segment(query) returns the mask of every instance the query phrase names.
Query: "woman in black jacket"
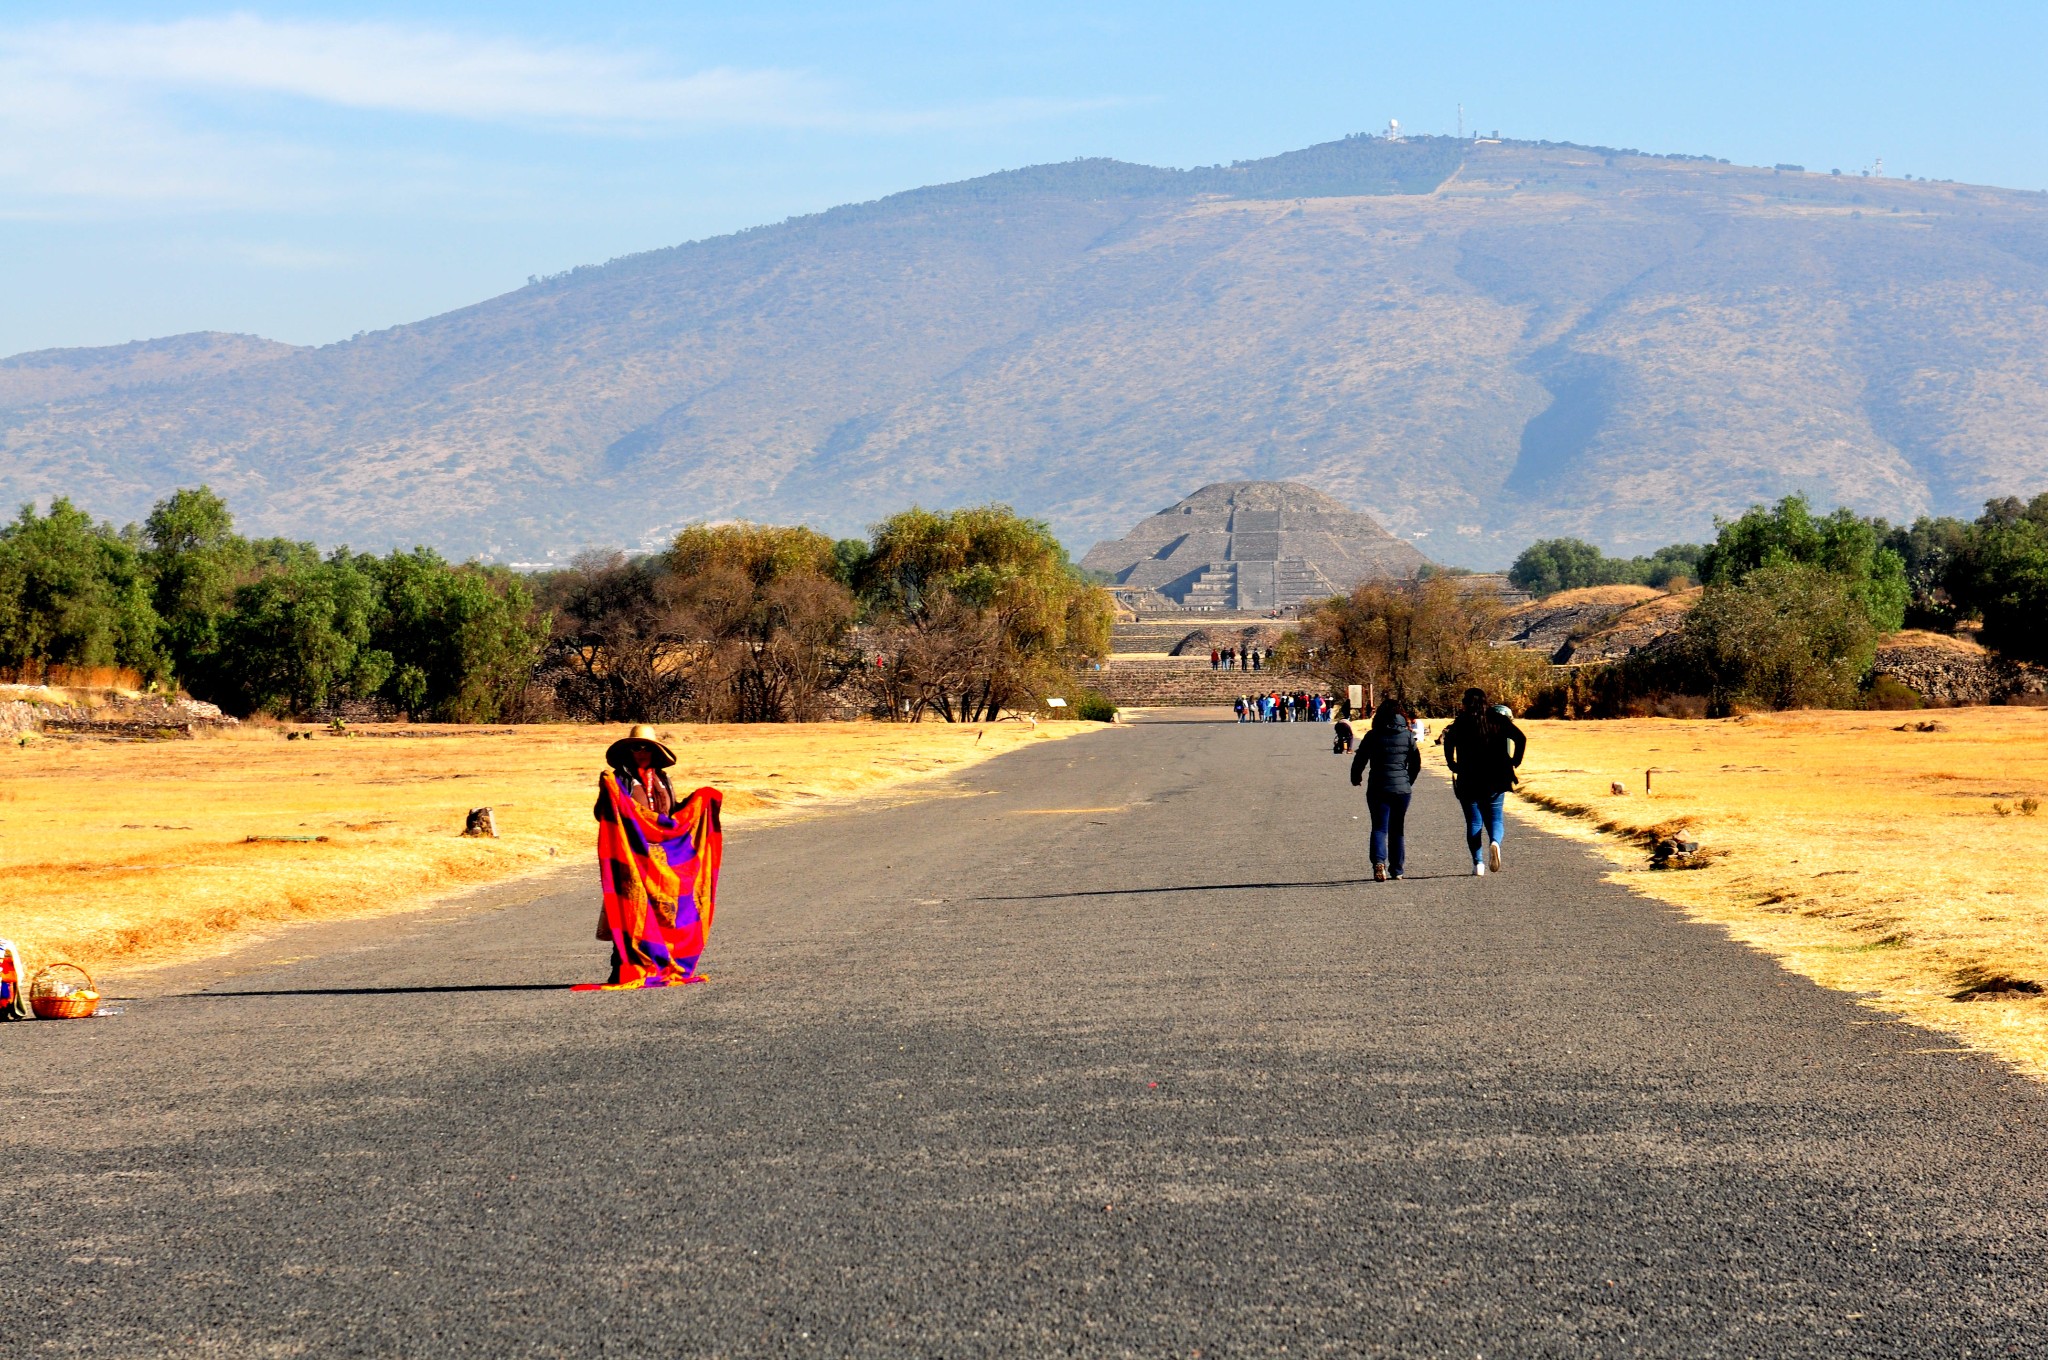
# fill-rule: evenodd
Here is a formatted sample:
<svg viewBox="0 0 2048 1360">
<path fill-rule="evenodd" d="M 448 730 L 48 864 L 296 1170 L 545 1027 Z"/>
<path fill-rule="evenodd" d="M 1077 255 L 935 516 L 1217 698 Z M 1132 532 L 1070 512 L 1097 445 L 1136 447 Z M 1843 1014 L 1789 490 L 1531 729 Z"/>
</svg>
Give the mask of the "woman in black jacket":
<svg viewBox="0 0 2048 1360">
<path fill-rule="evenodd" d="M 1476 688 L 1466 690 L 1461 713 L 1447 728 L 1443 740 L 1446 763 L 1454 774 L 1453 788 L 1466 818 L 1468 845 L 1474 858 L 1474 876 L 1501 872 L 1505 794 L 1519 782 L 1516 771 L 1525 756 L 1526 738 L 1504 706 L 1487 707 L 1484 691 Z"/>
<path fill-rule="evenodd" d="M 1405 816 L 1421 766 L 1421 756 L 1406 717 L 1390 698 L 1379 705 L 1368 733 L 1359 741 L 1351 769 L 1352 785 L 1365 784 L 1372 823 L 1371 846 L 1375 882 L 1403 878 L 1405 865 Z"/>
</svg>

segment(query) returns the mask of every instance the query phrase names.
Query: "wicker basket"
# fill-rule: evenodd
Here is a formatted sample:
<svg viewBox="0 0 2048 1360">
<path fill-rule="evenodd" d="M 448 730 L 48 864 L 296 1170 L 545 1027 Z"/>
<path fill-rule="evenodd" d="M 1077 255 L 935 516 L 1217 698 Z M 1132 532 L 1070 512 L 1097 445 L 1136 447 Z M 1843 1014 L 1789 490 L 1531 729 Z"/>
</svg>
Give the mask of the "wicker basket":
<svg viewBox="0 0 2048 1360">
<path fill-rule="evenodd" d="M 37 1019 L 65 1019 L 88 1018 L 97 1012 L 101 998 L 92 977 L 82 968 L 69 963 L 55 963 L 38 970 L 29 986 L 29 1002 Z"/>
</svg>

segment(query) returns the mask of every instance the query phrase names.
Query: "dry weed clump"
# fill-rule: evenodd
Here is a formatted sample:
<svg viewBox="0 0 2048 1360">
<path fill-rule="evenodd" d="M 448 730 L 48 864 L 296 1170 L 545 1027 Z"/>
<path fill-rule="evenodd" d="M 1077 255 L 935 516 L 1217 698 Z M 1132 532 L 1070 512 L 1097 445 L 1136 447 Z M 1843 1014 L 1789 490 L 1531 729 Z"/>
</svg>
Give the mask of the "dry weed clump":
<svg viewBox="0 0 2048 1360">
<path fill-rule="evenodd" d="M 414 907 L 448 891 L 585 860 L 594 841 L 590 811 L 604 748 L 622 729 L 576 726 L 476 728 L 380 725 L 337 736 L 328 730 L 253 723 L 188 742 L 132 742 L 51 738 L 0 750 L 0 934 L 22 946 L 32 966 L 63 957 L 93 969 L 160 962 L 219 946 L 242 930 L 296 920 L 368 915 Z M 708 783 L 723 788 L 731 824 L 744 827 L 898 787 L 1026 744 L 1095 729 L 1088 724 L 830 724 L 677 727 L 663 729 L 680 762 L 673 775 L 680 790 Z M 496 839 L 462 838 L 466 813 L 479 805 L 495 808 Z"/>
<path fill-rule="evenodd" d="M 2004 1056 L 2035 1075 L 2048 1076 L 2048 906 L 2032 870 L 2048 853 L 2048 824 L 2035 815 L 2048 791 L 2048 713 L 2026 708 L 1944 709 L 1942 723 L 1895 725 L 1879 714 L 1854 712 L 1759 714 L 1728 721 L 1635 719 L 1604 722 L 1532 721 L 1523 793 L 1539 823 L 1602 846 L 1620 869 L 1618 881 L 1677 904 L 1808 976 Z M 1692 840 L 1698 851 L 1659 855 L 1659 847 Z M 1650 875 L 1652 866 L 1696 871 Z M 1646 795 L 1643 773 L 1657 771 Z"/>
</svg>

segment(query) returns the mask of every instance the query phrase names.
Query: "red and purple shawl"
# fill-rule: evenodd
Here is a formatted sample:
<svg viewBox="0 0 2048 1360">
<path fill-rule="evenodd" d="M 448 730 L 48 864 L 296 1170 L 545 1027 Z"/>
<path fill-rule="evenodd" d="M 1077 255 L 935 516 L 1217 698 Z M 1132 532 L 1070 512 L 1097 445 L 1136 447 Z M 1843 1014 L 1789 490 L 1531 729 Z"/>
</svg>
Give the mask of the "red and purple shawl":
<svg viewBox="0 0 2048 1360">
<path fill-rule="evenodd" d="M 657 817 L 631 800 L 609 771 L 601 776 L 595 813 L 598 823 L 597 849 L 604 904 L 604 919 L 612 937 L 619 974 L 614 982 L 577 984 L 578 991 L 619 990 L 682 985 L 703 980 L 696 971 L 712 923 L 722 846 L 719 790 L 707 787 L 696 790 L 667 817 Z"/>
</svg>

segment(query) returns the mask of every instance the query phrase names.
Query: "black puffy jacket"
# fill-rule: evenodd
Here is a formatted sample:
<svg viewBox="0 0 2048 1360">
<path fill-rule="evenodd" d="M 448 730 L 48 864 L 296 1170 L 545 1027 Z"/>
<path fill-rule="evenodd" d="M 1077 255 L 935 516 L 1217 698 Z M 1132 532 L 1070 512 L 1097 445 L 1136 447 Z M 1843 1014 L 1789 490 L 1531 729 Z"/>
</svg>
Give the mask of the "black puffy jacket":
<svg viewBox="0 0 2048 1360">
<path fill-rule="evenodd" d="M 1420 774 L 1421 758 L 1412 730 L 1405 721 L 1389 727 L 1374 726 L 1359 740 L 1351 768 L 1351 783 L 1356 786 L 1364 782 L 1370 794 L 1404 795 L 1412 792 L 1413 782 Z"/>
</svg>

